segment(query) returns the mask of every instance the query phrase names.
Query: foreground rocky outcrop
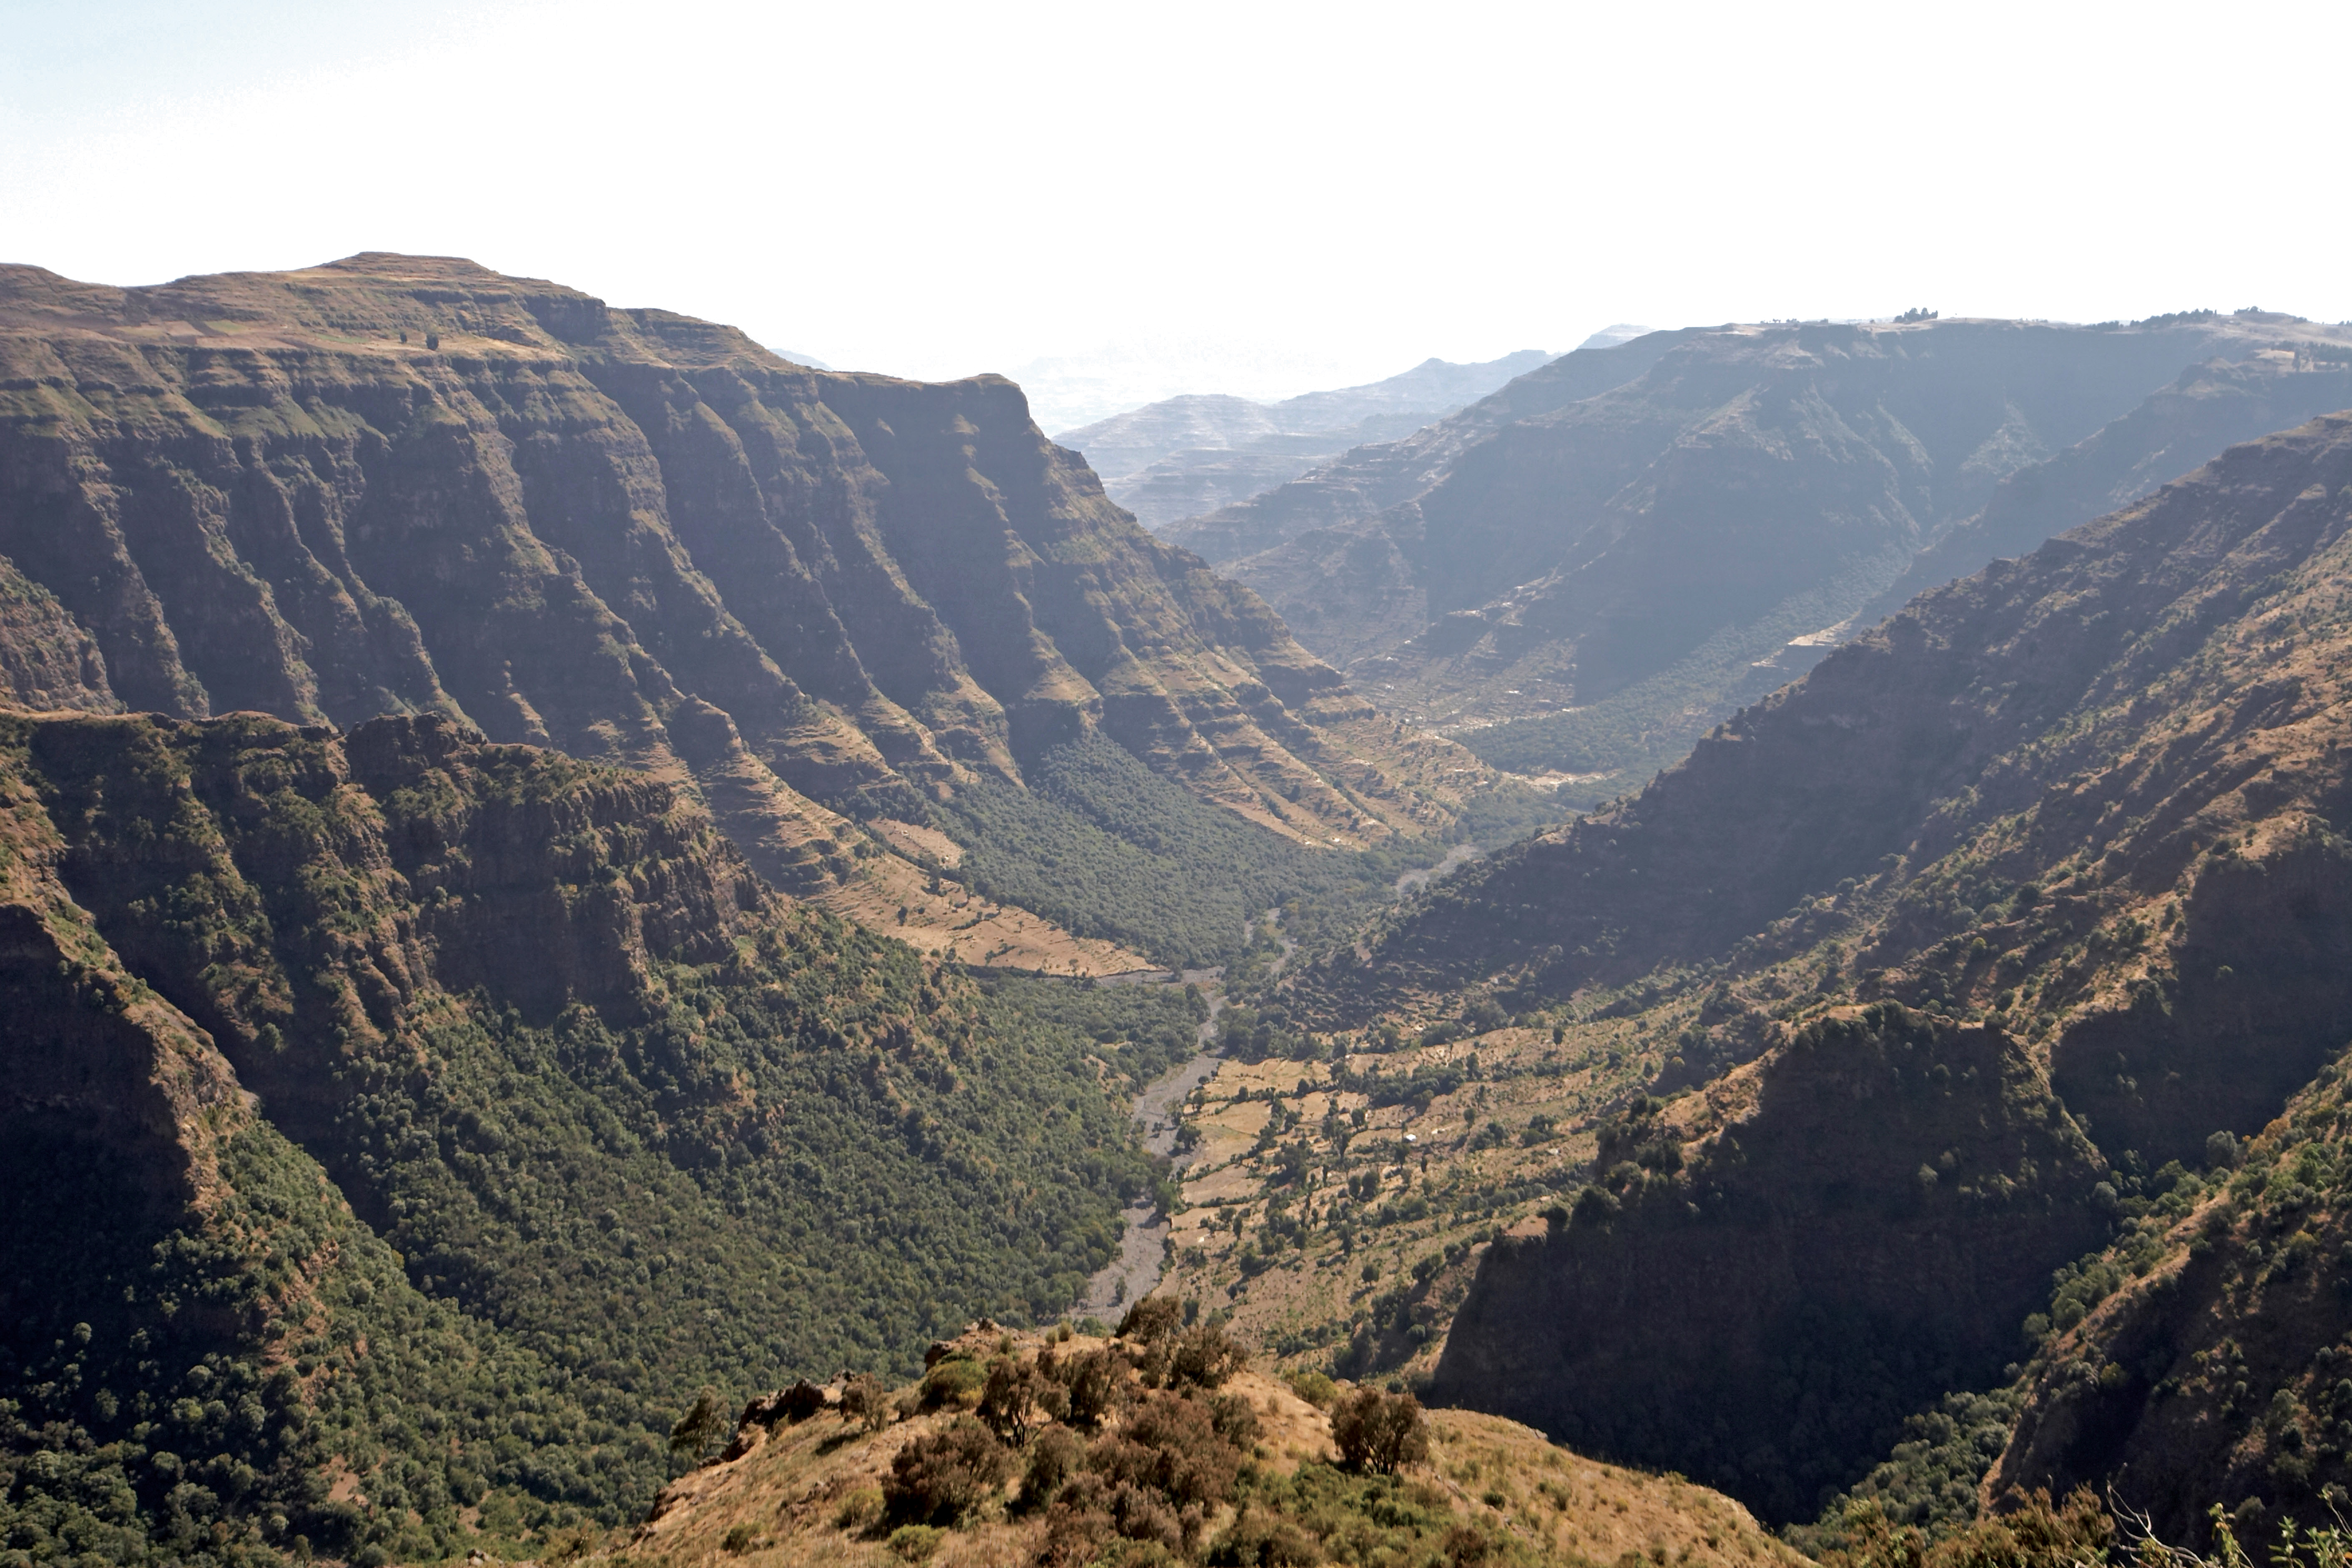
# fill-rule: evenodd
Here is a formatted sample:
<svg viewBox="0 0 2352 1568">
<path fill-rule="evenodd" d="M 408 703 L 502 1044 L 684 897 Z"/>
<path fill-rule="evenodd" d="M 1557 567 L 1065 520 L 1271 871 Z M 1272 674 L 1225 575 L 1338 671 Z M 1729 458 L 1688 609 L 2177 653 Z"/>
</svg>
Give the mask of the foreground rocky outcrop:
<svg viewBox="0 0 2352 1568">
<path fill-rule="evenodd" d="M 610 1536 L 589 1559 L 632 1560 L 651 1552 L 677 1564 L 726 1563 L 751 1552 L 775 1563 L 889 1563 L 917 1553 L 1030 1565 L 1110 1562 L 1303 1563 L 1327 1561 L 1581 1563 L 1666 1553 L 1681 1563 L 1795 1564 L 1805 1561 L 1727 1498 L 1685 1481 L 1609 1467 L 1564 1451 L 1522 1426 L 1466 1411 L 1428 1411 L 1421 1420 L 1421 1452 L 1400 1464 L 1346 1463 L 1334 1433 L 1346 1403 L 1381 1396 L 1320 1377 L 1290 1382 L 1248 1367 L 1207 1370 L 1205 1381 L 1171 1368 L 1168 1341 L 1129 1323 L 1118 1336 L 1038 1336 L 982 1323 L 933 1347 L 924 1382 L 899 1392 L 847 1388 L 802 1386 L 751 1403 L 724 1453 L 668 1488 L 637 1531 Z"/>
</svg>

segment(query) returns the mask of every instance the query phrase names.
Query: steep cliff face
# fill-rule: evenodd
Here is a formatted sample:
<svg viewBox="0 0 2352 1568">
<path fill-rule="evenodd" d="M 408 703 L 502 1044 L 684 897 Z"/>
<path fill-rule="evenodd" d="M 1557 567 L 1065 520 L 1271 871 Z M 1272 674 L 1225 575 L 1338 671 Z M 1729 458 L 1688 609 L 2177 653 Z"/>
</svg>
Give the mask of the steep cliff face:
<svg viewBox="0 0 2352 1568">
<path fill-rule="evenodd" d="M 2280 1517 L 2319 1524 L 2332 1518 L 2331 1496 L 2352 1477 L 2352 1394 L 2342 1386 L 2352 1366 L 2342 1343 L 2352 1324 L 2345 1135 L 2345 1077 L 2341 1061 L 2331 1064 L 2246 1151 L 2242 1170 L 2228 1150 L 2204 1181 L 2174 1170 L 2105 1253 L 2084 1267 L 2044 1328 L 2049 1334 L 2020 1381 L 2020 1408 L 2005 1448 L 1982 1482 L 1992 1498 L 2030 1488 L 2105 1485 L 2168 1539 L 2200 1546 L 2211 1538 L 2206 1512 L 2217 1502 L 2234 1515 L 2241 1536 L 2263 1536 Z"/>
<path fill-rule="evenodd" d="M 28 267 L 0 271 L 0 549 L 94 641 L 114 700 L 184 718 L 242 710 L 348 728 L 379 713 L 444 712 L 490 735 L 695 782 L 758 868 L 789 889 L 821 894 L 853 879 L 857 852 L 886 851 L 848 819 L 913 818 L 965 780 L 1009 779 L 1055 745 L 1098 730 L 1202 797 L 1299 843 L 1358 845 L 1442 826 L 1459 794 L 1403 753 L 1332 671 L 1302 650 L 1261 600 L 1149 536 L 1109 503 L 1085 465 L 1038 435 L 1017 388 L 997 378 L 933 386 L 813 371 L 765 353 L 731 330 L 655 310 L 624 311 L 556 285 L 505 278 L 462 261 L 369 255 L 294 274 L 218 276 L 131 291 L 79 285 Z"/>
<path fill-rule="evenodd" d="M 28 580 L 0 557 L 0 700 L 8 706 L 34 710 L 119 710 L 120 704 L 108 686 L 103 660 L 93 640 L 47 590 Z"/>
<path fill-rule="evenodd" d="M 2024 555 L 2058 532 L 2121 508 L 2228 448 L 2352 405 L 2352 344 L 2306 342 L 2255 349 L 2242 358 L 2219 358 L 2189 366 L 2176 381 L 2084 440 L 2003 478 L 1979 513 L 1965 520 L 1920 553 L 1898 581 L 1861 614 L 1861 624 L 1895 612 L 1916 594 L 1978 571 L 1995 559 Z"/>
<path fill-rule="evenodd" d="M 2329 808 L 2333 611 L 2301 607 L 2304 595 L 2328 601 L 2343 528 L 2347 416 L 2336 416 L 2242 448 L 2127 510 L 1919 598 L 1900 616 L 1840 648 L 1808 677 L 1733 719 L 1625 805 L 1516 845 L 1446 884 L 1379 936 L 1369 966 L 1323 970 L 1331 985 L 1457 987 L 1488 978 L 1554 996 L 1721 952 L 1812 898 L 1838 899 L 1841 880 L 1868 879 L 1892 855 L 1916 879 L 1954 853 L 1988 857 L 1983 874 L 2024 882 L 2083 852 L 2106 880 L 2169 890 L 2178 877 L 2221 876 L 2200 853 L 2221 842 L 2222 822 Z M 1906 915 L 1885 928 L 1890 952 L 1936 938 L 1932 924 Z M 2289 790 L 2241 796 L 2274 749 Z"/>
<path fill-rule="evenodd" d="M 1493 1248 L 1453 1327 L 1433 1395 L 1533 1422 L 1564 1442 L 1707 1479 L 1777 1522 L 1805 1518 L 1905 1416 L 1952 1387 L 1990 1384 L 2017 1352 L 2017 1323 L 2047 1296 L 2049 1267 L 2105 1239 L 2105 1226 L 2088 1200 L 2105 1165 L 2051 1096 L 2043 1071 L 2021 1044 L 1993 1029 L 1883 1006 L 1815 1020 L 1783 1046 L 1769 1068 L 1744 1069 L 1707 1100 L 1676 1102 L 1664 1116 L 1641 1110 L 1604 1133 L 1603 1160 L 1642 1162 L 1589 1194 L 1552 1234 Z"/>
<path fill-rule="evenodd" d="M 1225 565 L 1265 595 L 1304 640 L 1397 713 L 1464 738 L 1483 758 L 1516 771 L 1598 774 L 1595 799 L 1639 783 L 1723 716 L 1810 667 L 1866 605 L 1890 611 L 1913 594 L 2095 517 L 2242 440 L 2343 405 L 2344 330 L 2257 313 L 2093 329 L 2006 321 L 1737 328 L 1665 335 L 1559 363 L 1650 353 L 1639 374 L 1548 406 L 1478 407 L 1456 418 L 1470 437 L 1368 506 L 1344 509 Z M 1254 502 L 1254 517 L 1292 516 L 1318 495 L 1310 479 Z M 2133 411 L 2187 367 L 2219 358 L 2148 408 Z M 1916 574 L 1890 603 L 1877 598 L 1909 569 Z M 1942 552 L 1919 556 L 1978 512 Z"/>
<path fill-rule="evenodd" d="M 1442 1391 L 1713 1479 L 1781 1519 L 1893 1444 L 1901 1400 L 1994 1380 L 2053 1270 L 2105 1236 L 2118 1198 L 2155 1166 L 2202 1161 L 2211 1135 L 2260 1131 L 2352 1038 L 2352 857 L 2344 841 L 2352 783 L 2352 416 L 2334 416 L 2242 447 L 2126 510 L 1932 594 L 1717 732 L 1624 806 L 1500 853 L 1399 914 L 1368 946 L 1310 970 L 1298 988 L 1333 1020 L 1480 983 L 1508 1010 L 1560 1005 L 1682 1022 L 1654 1044 L 1658 1091 L 1713 1084 L 1646 1127 L 1601 1127 L 1595 1183 L 1549 1241 L 1496 1253 L 1460 1313 L 1438 1374 Z M 1827 1321 L 1799 1308 L 1826 1301 L 1853 1315 L 1836 1333 L 1940 1351 L 1873 1353 L 1872 1396 L 1825 1415 L 1792 1373 Z M 2095 1479 L 2109 1459 L 2068 1458 L 2063 1425 L 2035 1475 Z M 1950 1227 L 2023 1194 L 2030 1202 L 1969 1242 Z M 1791 1463 L 1778 1436 L 1801 1424 L 1818 1437 Z M 2009 1148 L 1986 1176 L 1971 1139 Z M 2224 1469 L 2179 1469 L 2204 1488 Z"/>
<path fill-rule="evenodd" d="M 158 715 L 0 718 L 0 977 L 11 1005 L 0 1043 L 1 1261 L 0 1457 L 23 1472 L 9 1526 L 37 1545 L 97 1530 L 117 1561 L 226 1561 L 235 1553 L 378 1545 L 408 1556 L 446 1554 L 467 1531 L 459 1511 L 494 1491 L 516 1529 L 583 1512 L 613 1521 L 640 1507 L 667 1473 L 663 1437 L 681 1394 L 864 1363 L 901 1367 L 914 1346 L 980 1312 L 1023 1319 L 1059 1310 L 1112 1249 L 1117 1210 L 1150 1179 L 1098 1077 L 1104 1047 L 1087 1034 L 1003 1012 L 908 949 L 774 896 L 682 784 L 484 738 L 438 713 L 374 720 L 346 734 L 249 714 L 192 722 Z M 358 1477 L 374 1509 L 330 1492 L 339 1472 Z"/>
</svg>

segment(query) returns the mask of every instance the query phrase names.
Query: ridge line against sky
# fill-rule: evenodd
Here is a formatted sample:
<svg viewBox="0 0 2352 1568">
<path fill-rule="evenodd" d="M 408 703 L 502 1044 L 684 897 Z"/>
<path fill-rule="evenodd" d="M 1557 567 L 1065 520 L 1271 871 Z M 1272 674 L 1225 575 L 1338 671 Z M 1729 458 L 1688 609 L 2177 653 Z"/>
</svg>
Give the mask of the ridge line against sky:
<svg viewBox="0 0 2352 1568">
<path fill-rule="evenodd" d="M 1606 323 L 1879 316 L 1916 304 L 1960 314 L 2088 321 L 2256 305 L 2332 320 L 2352 317 L 2345 212 L 2311 161 L 2335 139 L 2326 62 L 2352 57 L 2352 7 L 2272 3 L 2195 15 L 2119 5 L 1732 6 L 1486 5 L 1443 15 L 1401 5 L 877 7 L 416 0 L 401 7 L 231 0 L 200 9 L 144 0 L 99 6 L 0 2 L 0 258 L 114 284 L 307 265 L 370 248 L 464 255 L 494 268 L 741 325 L 764 342 L 839 365 L 933 378 L 1066 362 L 1149 393 L 1225 391 L 1262 398 L 1381 379 L 1432 356 L 1469 363 L 1538 343 L 1564 349 Z"/>
</svg>

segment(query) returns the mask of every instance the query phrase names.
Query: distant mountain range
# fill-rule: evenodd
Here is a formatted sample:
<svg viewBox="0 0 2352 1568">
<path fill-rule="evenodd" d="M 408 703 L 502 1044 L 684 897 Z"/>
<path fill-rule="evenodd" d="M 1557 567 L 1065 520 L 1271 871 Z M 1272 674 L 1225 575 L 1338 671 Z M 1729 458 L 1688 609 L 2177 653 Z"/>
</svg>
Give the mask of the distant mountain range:
<svg viewBox="0 0 2352 1568">
<path fill-rule="evenodd" d="M 1458 737 L 1488 761 L 1514 772 L 1574 775 L 1573 798 L 1601 799 L 1672 761 L 1719 718 L 1806 668 L 1839 638 L 1925 586 L 2023 550 L 2242 440 L 2352 402 L 2352 331 L 2251 310 L 2094 327 L 1984 321 L 1740 327 L 1651 334 L 1616 347 L 1580 350 L 1402 440 L 1360 449 L 1264 495 L 1159 530 L 1262 592 L 1302 641 L 1402 716 Z"/>
<path fill-rule="evenodd" d="M 1166 399 L 1056 436 L 1058 443 L 1079 451 L 1103 478 L 1107 492 L 1150 528 L 1249 499 L 1325 463 L 1350 447 L 1396 438 L 1486 395 L 1545 362 L 1544 353 L 1529 349 L 1490 362 L 1461 365 L 1433 358 L 1401 374 L 1364 385 L 1312 393 L 1269 404 L 1223 395 L 1190 395 Z"/>
</svg>

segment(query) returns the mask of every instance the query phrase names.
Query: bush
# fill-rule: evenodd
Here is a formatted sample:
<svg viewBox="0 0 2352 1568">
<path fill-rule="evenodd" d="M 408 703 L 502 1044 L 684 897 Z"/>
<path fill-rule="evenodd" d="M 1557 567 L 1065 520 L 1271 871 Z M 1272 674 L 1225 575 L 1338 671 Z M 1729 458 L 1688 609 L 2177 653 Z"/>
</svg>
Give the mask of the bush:
<svg viewBox="0 0 2352 1568">
<path fill-rule="evenodd" d="M 960 1415 L 947 1427 L 915 1440 L 895 1456 L 882 1489 L 888 1517 L 908 1522 L 952 1525 L 977 1510 L 1005 1481 L 1012 1466 L 1011 1455 L 985 1426 L 970 1415 Z"/>
<path fill-rule="evenodd" d="M 726 1435 L 726 1421 L 719 1407 L 715 1391 L 705 1387 L 696 1401 L 669 1430 L 669 1447 L 671 1450 L 684 1455 L 693 1463 L 699 1464 L 711 1444 Z"/>
<path fill-rule="evenodd" d="M 868 1431 L 877 1431 L 888 1425 L 894 1414 L 888 1392 L 880 1380 L 870 1373 L 857 1373 L 845 1381 L 842 1394 L 842 1407 L 845 1418 L 859 1425 Z"/>
<path fill-rule="evenodd" d="M 1087 1468 L 1110 1484 L 1125 1483 L 1162 1491 L 1175 1506 L 1196 1505 L 1209 1510 L 1231 1499 L 1240 1463 L 1240 1454 L 1218 1434 L 1210 1412 L 1196 1401 L 1160 1393 L 1143 1404 L 1118 1436 L 1099 1439 L 1089 1458 Z"/>
<path fill-rule="evenodd" d="M 1033 1431 L 1045 1422 L 1067 1416 L 1070 1403 L 1067 1391 L 1037 1363 L 1007 1355 L 992 1362 L 978 1401 L 978 1416 L 998 1438 L 1017 1447 L 1026 1445 Z"/>
<path fill-rule="evenodd" d="M 1030 1447 L 1027 1466 L 1022 1481 L 1022 1505 L 1030 1510 L 1046 1506 L 1067 1480 L 1084 1467 L 1087 1450 L 1083 1441 L 1066 1426 L 1053 1426 L 1041 1432 Z"/>
<path fill-rule="evenodd" d="M 1427 1427 L 1419 1401 L 1410 1394 L 1388 1394 L 1369 1387 L 1360 1388 L 1339 1403 L 1332 1415 L 1333 1435 L 1344 1463 L 1351 1468 L 1384 1475 L 1392 1474 L 1403 1465 L 1425 1459 L 1428 1450 Z"/>
<path fill-rule="evenodd" d="M 1316 1538 L 1290 1521 L 1265 1511 L 1246 1508 L 1212 1545 L 1206 1560 L 1214 1568 L 1239 1568 L 1245 1564 L 1259 1568 L 1307 1568 L 1325 1560 Z"/>
<path fill-rule="evenodd" d="M 939 1528 L 919 1524 L 908 1524 L 895 1530 L 887 1539 L 887 1545 L 893 1554 L 907 1562 L 917 1563 L 927 1561 L 935 1554 L 946 1532 Z"/>
<path fill-rule="evenodd" d="M 1300 1371 L 1291 1373 L 1287 1381 L 1294 1393 L 1320 1410 L 1328 1410 L 1338 1396 L 1338 1387 L 1330 1377 L 1320 1372 Z"/>
<path fill-rule="evenodd" d="M 919 1401 L 921 1409 L 971 1408 L 979 1403 L 988 1374 L 982 1363 L 967 1356 L 958 1355 L 940 1361 L 928 1371 L 919 1384 Z"/>
<path fill-rule="evenodd" d="M 1171 1347 L 1165 1380 L 1170 1387 L 1179 1389 L 1194 1386 L 1214 1390 L 1247 1365 L 1248 1352 L 1215 1324 L 1202 1324 L 1181 1333 Z"/>
<path fill-rule="evenodd" d="M 835 1522 L 837 1527 L 854 1533 L 861 1533 L 870 1530 L 882 1521 L 885 1513 L 885 1502 L 880 1489 L 868 1487 L 853 1490 L 842 1499 L 835 1512 Z"/>
<path fill-rule="evenodd" d="M 1174 1298 L 1151 1296 L 1137 1301 L 1129 1307 L 1118 1327 L 1118 1335 L 1150 1344 L 1168 1338 L 1177 1331 L 1181 1311 L 1180 1303 Z"/>
<path fill-rule="evenodd" d="M 1129 1367 L 1124 1360 L 1107 1349 L 1099 1349 L 1068 1359 L 1059 1368 L 1068 1391 L 1068 1421 L 1075 1426 L 1091 1430 L 1098 1427 L 1126 1405 Z"/>
<path fill-rule="evenodd" d="M 1211 1422 L 1218 1436 L 1238 1449 L 1246 1450 L 1256 1441 L 1260 1428 L 1257 1414 L 1245 1394 L 1221 1394 L 1213 1396 L 1209 1402 Z"/>
</svg>

